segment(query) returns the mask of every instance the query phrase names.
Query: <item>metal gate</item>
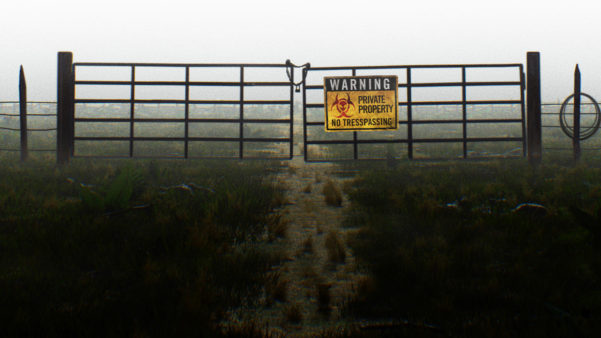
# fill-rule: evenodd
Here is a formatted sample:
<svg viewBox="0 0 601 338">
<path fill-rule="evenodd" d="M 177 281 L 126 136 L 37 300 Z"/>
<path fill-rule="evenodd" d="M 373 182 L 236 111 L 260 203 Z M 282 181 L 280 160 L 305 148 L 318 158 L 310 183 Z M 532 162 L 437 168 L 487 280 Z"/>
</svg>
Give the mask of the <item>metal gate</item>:
<svg viewBox="0 0 601 338">
<path fill-rule="evenodd" d="M 418 145 L 448 143 L 460 145 L 458 156 L 464 158 L 499 156 L 510 157 L 524 156 L 526 152 L 525 96 L 525 78 L 522 64 L 469 64 L 465 65 L 418 65 L 384 66 L 318 67 L 304 69 L 306 80 L 303 89 L 303 107 L 304 155 L 306 161 L 322 161 L 395 158 L 404 157 L 397 145 L 406 144 L 406 156 L 410 159 L 423 156 L 415 156 Z M 379 132 L 324 132 L 323 76 L 332 76 L 397 75 L 399 79 L 399 129 L 395 131 Z M 513 147 L 501 154 L 470 151 L 470 145 L 483 142 L 511 144 Z M 499 93 L 508 88 L 512 90 L 512 95 L 498 95 L 493 99 L 470 99 L 470 91 L 481 88 L 498 88 Z M 447 135 L 429 134 L 425 136 L 416 135 L 416 129 L 423 126 L 438 126 L 443 130 L 452 125 L 456 131 Z M 454 78 L 448 79 L 420 80 L 416 78 L 417 73 L 426 70 L 436 77 L 441 73 L 454 73 Z M 416 91 L 424 89 L 437 89 L 433 99 L 424 100 L 416 97 Z M 494 131 L 511 125 L 511 132 L 493 136 L 486 134 L 486 130 Z M 488 74 L 499 70 L 503 70 L 503 80 L 492 79 Z M 454 97 L 440 98 L 436 92 L 454 90 Z M 485 135 L 469 135 L 479 129 L 484 130 Z M 478 79 L 470 80 L 470 74 L 476 72 Z M 343 148 L 337 150 L 333 147 Z"/>
<path fill-rule="evenodd" d="M 290 159 L 293 154 L 293 86 L 286 77 L 285 64 L 183 64 L 161 63 L 110 63 L 84 62 L 72 64 L 74 90 L 71 156 L 80 157 L 236 158 L 240 159 L 255 158 Z M 169 69 L 170 75 L 179 74 L 180 78 L 176 80 L 150 79 L 144 78 L 141 73 L 149 74 L 148 69 L 154 73 Z M 282 81 L 253 80 L 249 75 L 262 74 L 276 68 L 282 76 Z M 103 79 L 83 79 L 87 68 L 103 69 L 100 74 Z M 263 88 L 264 97 L 257 97 L 257 91 L 248 95 L 254 88 Z M 206 80 L 202 74 L 214 74 L 212 80 Z M 274 97 L 275 88 L 280 88 L 278 97 Z M 173 91 L 177 92 L 173 98 L 166 94 Z"/>
<path fill-rule="evenodd" d="M 296 66 L 289 62 L 278 64 L 184 64 L 162 63 L 73 63 L 71 52 L 59 52 L 57 119 L 57 161 L 64 164 L 71 157 L 165 157 L 176 158 L 291 159 L 294 154 L 294 95 L 302 85 L 303 135 L 303 152 L 305 161 L 327 161 L 400 158 L 439 158 L 520 157 L 526 155 L 525 81 L 524 66 L 520 64 L 479 64 L 323 67 Z M 355 76 L 394 75 L 398 78 L 398 129 L 393 131 L 324 132 L 324 93 L 323 76 Z M 529 115 L 540 116 L 540 89 L 537 89 L 539 65 L 529 59 L 538 58 L 538 53 L 528 53 L 528 75 Z M 157 72 L 162 69 L 178 70 L 180 78 L 148 79 L 140 74 L 147 71 Z M 175 88 L 179 91 L 179 97 L 143 96 L 140 92 L 154 87 L 154 94 L 161 94 Z M 102 88 L 121 88 L 121 97 L 96 97 Z M 540 139 L 539 125 L 533 117 L 528 134 L 535 140 Z M 82 74 L 89 68 L 103 69 L 101 78 L 87 78 Z M 294 83 L 294 68 L 302 68 L 302 81 Z M 210 78 L 195 73 L 212 69 L 218 77 Z M 272 71 L 278 78 L 266 80 L 263 75 Z M 484 88 L 494 97 L 477 95 Z M 528 151 L 541 155 L 535 143 Z M 113 70 L 121 71 L 120 77 L 111 77 Z M 229 96 L 223 95 L 216 89 L 230 91 Z M 213 89 L 213 96 L 197 97 L 198 93 L 211 94 Z M 451 145 L 451 149 L 438 150 L 444 145 Z M 92 92 L 88 97 L 81 94 L 86 91 Z"/>
</svg>

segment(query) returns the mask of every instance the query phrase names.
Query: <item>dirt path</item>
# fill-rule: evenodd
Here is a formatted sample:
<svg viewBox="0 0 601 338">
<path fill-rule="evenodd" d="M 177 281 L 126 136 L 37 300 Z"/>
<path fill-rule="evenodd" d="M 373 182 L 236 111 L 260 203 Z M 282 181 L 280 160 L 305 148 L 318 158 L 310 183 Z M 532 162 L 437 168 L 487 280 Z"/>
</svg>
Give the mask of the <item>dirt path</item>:
<svg viewBox="0 0 601 338">
<path fill-rule="evenodd" d="M 289 169 L 279 174 L 278 178 L 287 188 L 286 198 L 288 203 L 281 211 L 283 220 L 288 222 L 286 236 L 274 244 L 279 249 L 283 251 L 286 259 L 280 266 L 274 267 L 274 274 L 279 276 L 277 298 L 271 301 L 267 300 L 259 308 L 248 311 L 240 321 L 253 320 L 268 326 L 270 333 L 277 336 L 296 337 L 316 336 L 328 329 L 344 325 L 340 313 L 343 303 L 349 299 L 360 275 L 357 271 L 354 257 L 346 243 L 346 238 L 349 231 L 341 226 L 349 202 L 343 192 L 342 207 L 327 205 L 322 191 L 325 183 L 331 179 L 341 190 L 345 181 L 350 179 L 334 174 L 335 166 L 329 163 L 317 164 L 305 164 L 302 158 L 296 158 L 288 163 Z M 344 257 L 336 262 L 333 258 L 337 255 L 328 254 L 328 246 L 332 248 L 337 241 L 342 245 Z"/>
</svg>

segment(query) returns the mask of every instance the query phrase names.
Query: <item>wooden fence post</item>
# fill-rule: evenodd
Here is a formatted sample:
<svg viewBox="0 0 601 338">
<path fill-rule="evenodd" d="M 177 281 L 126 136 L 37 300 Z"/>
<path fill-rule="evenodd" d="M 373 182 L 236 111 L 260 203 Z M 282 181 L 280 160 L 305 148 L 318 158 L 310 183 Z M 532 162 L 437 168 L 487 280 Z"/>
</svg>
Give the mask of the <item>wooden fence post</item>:
<svg viewBox="0 0 601 338">
<path fill-rule="evenodd" d="M 28 158 L 28 144 L 27 117 L 27 92 L 26 81 L 22 64 L 20 68 L 19 85 L 19 103 L 20 113 L 19 117 L 20 119 L 20 153 L 21 161 L 26 161 Z"/>
<path fill-rule="evenodd" d="M 579 161 L 581 156 L 580 137 L 580 128 L 581 94 L 581 76 L 580 71 L 578 65 L 576 65 L 574 76 L 574 108 L 573 124 L 574 128 L 573 137 L 573 143 L 574 161 Z"/>
<path fill-rule="evenodd" d="M 71 52 L 58 52 L 58 78 L 57 95 L 57 164 L 64 164 L 68 163 L 70 157 L 73 149 L 74 105 L 74 88 L 73 57 Z"/>
<path fill-rule="evenodd" d="M 528 52 L 527 55 L 527 138 L 528 142 L 527 146 L 528 150 L 528 159 L 530 163 L 535 165 L 540 163 L 542 159 L 542 139 L 541 116 L 541 97 L 540 74 L 540 52 Z"/>
</svg>

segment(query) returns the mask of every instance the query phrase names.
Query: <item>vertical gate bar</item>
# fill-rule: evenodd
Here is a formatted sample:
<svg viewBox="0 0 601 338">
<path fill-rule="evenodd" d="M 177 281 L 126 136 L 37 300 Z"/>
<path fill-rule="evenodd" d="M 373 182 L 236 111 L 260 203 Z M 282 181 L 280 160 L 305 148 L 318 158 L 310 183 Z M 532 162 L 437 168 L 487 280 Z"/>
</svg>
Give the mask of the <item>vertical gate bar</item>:
<svg viewBox="0 0 601 338">
<path fill-rule="evenodd" d="M 574 130 L 572 139 L 574 156 L 574 161 L 579 161 L 581 156 L 580 137 L 580 129 L 581 95 L 581 74 L 578 65 L 576 65 L 574 75 L 574 111 L 573 122 Z"/>
<path fill-rule="evenodd" d="M 411 90 L 412 86 L 411 81 L 411 67 L 407 67 L 407 97 L 407 127 L 408 149 L 408 158 L 413 160 L 413 145 L 412 124 L 412 99 Z"/>
<path fill-rule="evenodd" d="M 184 139 L 185 137 L 184 150 L 184 158 L 188 159 L 189 155 L 189 102 L 190 80 L 190 67 L 186 65 L 185 70 L 185 132 Z"/>
<path fill-rule="evenodd" d="M 306 91 L 306 84 L 307 83 L 303 82 L 302 96 L 303 106 L 303 149 L 304 161 L 307 162 L 308 160 L 308 156 L 307 133 L 307 124 Z M 303 75 L 302 78 L 306 80 L 306 72 L 308 72 L 308 70 L 304 68 L 302 68 Z"/>
<path fill-rule="evenodd" d="M 357 160 L 358 158 L 358 146 L 357 139 L 358 141 L 358 136 L 356 131 L 353 131 L 353 148 L 354 160 Z M 352 75 L 353 77 L 356 76 L 356 70 L 354 67 L 352 70 Z M 324 89 L 325 91 L 325 88 Z M 327 124 L 327 121 L 326 122 Z"/>
<path fill-rule="evenodd" d="M 243 121 L 244 119 L 244 66 L 240 66 L 240 112 L 239 139 L 240 137 L 239 144 L 239 158 L 241 159 L 243 158 L 244 144 L 244 129 L 243 131 L 244 125 Z"/>
<path fill-rule="evenodd" d="M 466 159 L 467 157 L 467 109 L 466 78 L 466 67 L 462 65 L 461 69 L 462 73 L 462 126 L 463 130 L 462 132 L 463 150 L 463 158 Z"/>
<path fill-rule="evenodd" d="M 134 129 L 135 107 L 135 65 L 131 65 L 131 71 L 130 94 L 130 126 L 129 149 L 129 157 L 133 157 L 134 145 Z"/>
<path fill-rule="evenodd" d="M 294 69 L 291 69 L 290 80 L 290 112 L 289 116 L 290 120 L 290 130 L 289 159 L 293 159 L 293 151 L 294 151 L 293 147 L 294 141 L 293 143 L 294 133 L 293 129 L 294 125 L 294 84 L 293 86 L 294 80 Z"/>
<path fill-rule="evenodd" d="M 525 92 L 526 88 L 525 83 L 525 76 L 522 63 L 519 65 L 520 79 L 520 96 L 521 116 L 522 138 L 523 156 L 525 157 L 527 153 L 526 125 L 525 108 Z"/>
<path fill-rule="evenodd" d="M 57 163 L 61 165 L 68 163 L 73 142 L 72 138 L 73 134 L 69 131 L 70 127 L 73 123 L 74 111 L 74 77 L 73 56 L 71 52 L 58 52 L 57 79 Z"/>
<path fill-rule="evenodd" d="M 68 138 L 69 144 L 68 143 L 69 149 L 69 156 L 73 158 L 75 150 L 74 144 L 75 140 L 74 141 L 75 129 L 75 111 L 76 113 L 75 104 L 75 98 L 76 94 L 75 89 L 75 83 L 76 77 L 75 66 L 71 65 L 69 80 L 69 110 L 70 114 L 69 121 L 69 134 Z"/>
<path fill-rule="evenodd" d="M 528 52 L 527 55 L 527 124 L 528 150 L 528 159 L 531 164 L 536 165 L 540 163 L 542 159 L 542 139 L 541 116 L 541 97 L 540 74 L 540 52 Z"/>
<path fill-rule="evenodd" d="M 20 155 L 21 161 L 26 161 L 28 157 L 27 120 L 27 92 L 26 81 L 22 64 L 20 68 L 19 83 L 19 101 L 20 115 L 19 113 L 20 121 Z"/>
</svg>

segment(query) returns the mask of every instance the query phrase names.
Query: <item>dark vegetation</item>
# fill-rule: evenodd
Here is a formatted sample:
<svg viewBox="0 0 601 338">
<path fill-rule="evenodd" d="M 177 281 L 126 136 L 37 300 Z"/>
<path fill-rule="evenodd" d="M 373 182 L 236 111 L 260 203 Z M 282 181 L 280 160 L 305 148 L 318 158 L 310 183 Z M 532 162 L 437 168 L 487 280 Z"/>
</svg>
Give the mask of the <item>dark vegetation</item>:
<svg viewBox="0 0 601 338">
<path fill-rule="evenodd" d="M 357 296 L 349 302 L 346 310 L 349 318 L 366 319 L 374 324 L 361 330 L 347 330 L 341 335 L 364 335 L 370 327 L 377 332 L 410 336 L 531 337 L 558 337 L 597 336 L 601 330 L 601 169 L 590 166 L 560 166 L 548 164 L 534 169 L 523 162 L 504 161 L 479 163 L 404 164 L 395 169 L 385 168 L 363 170 L 361 175 L 348 190 L 352 205 L 346 225 L 360 228 L 348 242 L 359 262 L 370 273 L 357 286 Z M 518 208 L 524 201 L 541 205 Z"/>
<path fill-rule="evenodd" d="M 283 200 L 281 187 L 272 184 L 265 174 L 265 169 L 279 170 L 271 163 L 152 161 L 95 162 L 79 160 L 63 168 L 56 168 L 47 162 L 32 162 L 24 164 L 1 164 L 0 172 L 0 337 L 45 336 L 154 336 L 163 337 L 186 336 L 214 336 L 222 333 L 217 326 L 228 309 L 253 302 L 261 295 L 266 285 L 276 283 L 268 269 L 279 261 L 279 254 L 258 243 L 281 236 L 283 232 L 272 212 Z M 274 298 L 286 297 L 275 289 Z"/>
</svg>

